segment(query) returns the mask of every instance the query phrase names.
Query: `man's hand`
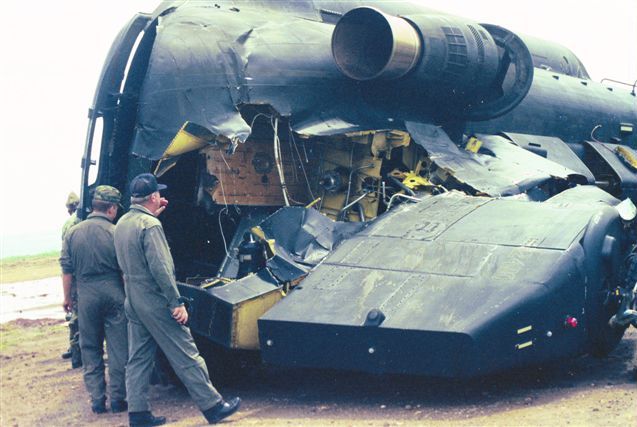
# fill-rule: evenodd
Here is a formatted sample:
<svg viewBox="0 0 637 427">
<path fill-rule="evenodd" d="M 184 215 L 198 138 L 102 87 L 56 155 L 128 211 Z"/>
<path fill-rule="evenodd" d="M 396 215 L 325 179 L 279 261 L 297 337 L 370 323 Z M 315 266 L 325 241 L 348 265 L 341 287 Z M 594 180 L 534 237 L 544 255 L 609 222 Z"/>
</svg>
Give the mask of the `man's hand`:
<svg viewBox="0 0 637 427">
<path fill-rule="evenodd" d="M 73 280 L 73 274 L 63 273 L 62 277 L 63 291 L 64 298 L 63 303 L 63 307 L 66 313 L 71 312 L 73 308 L 73 304 L 71 296 L 71 291 Z"/>
<path fill-rule="evenodd" d="M 172 310 L 172 316 L 179 324 L 184 325 L 187 323 L 188 319 L 188 313 L 185 307 L 185 306 L 182 305 L 177 307 Z"/>
<path fill-rule="evenodd" d="M 154 212 L 154 216 L 158 217 L 166 208 L 168 204 L 168 200 L 163 197 L 161 197 L 160 200 L 160 207 Z"/>
</svg>

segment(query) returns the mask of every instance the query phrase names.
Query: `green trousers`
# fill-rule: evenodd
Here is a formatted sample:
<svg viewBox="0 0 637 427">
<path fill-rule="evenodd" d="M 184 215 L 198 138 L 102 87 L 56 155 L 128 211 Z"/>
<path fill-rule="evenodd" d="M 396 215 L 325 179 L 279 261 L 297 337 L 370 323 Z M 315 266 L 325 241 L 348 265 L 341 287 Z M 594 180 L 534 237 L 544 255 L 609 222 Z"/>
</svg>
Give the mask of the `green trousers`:
<svg viewBox="0 0 637 427">
<path fill-rule="evenodd" d="M 84 379 L 85 385 L 93 401 L 103 401 L 106 396 L 106 388 L 104 355 L 104 343 L 105 339 L 108 356 L 109 392 L 111 401 L 126 400 L 125 374 L 128 352 L 127 329 L 127 321 L 124 309 L 125 294 L 123 286 L 120 282 L 106 281 L 95 282 L 78 284 L 78 295 L 79 299 L 78 310 L 80 337 L 80 345 L 84 370 Z"/>
<path fill-rule="evenodd" d="M 127 298 L 126 305 L 126 313 L 128 318 L 129 356 L 126 375 L 126 383 L 129 407 L 129 412 L 150 411 L 149 398 L 148 400 L 150 382 L 157 345 L 159 346 L 198 407 L 202 411 L 209 409 L 221 401 L 222 397 L 213 386 L 210 380 L 206 365 L 199 353 L 189 329 L 177 323 L 172 317 L 170 311 L 166 306 L 153 308 L 141 302 L 142 306 L 135 310 Z"/>
</svg>

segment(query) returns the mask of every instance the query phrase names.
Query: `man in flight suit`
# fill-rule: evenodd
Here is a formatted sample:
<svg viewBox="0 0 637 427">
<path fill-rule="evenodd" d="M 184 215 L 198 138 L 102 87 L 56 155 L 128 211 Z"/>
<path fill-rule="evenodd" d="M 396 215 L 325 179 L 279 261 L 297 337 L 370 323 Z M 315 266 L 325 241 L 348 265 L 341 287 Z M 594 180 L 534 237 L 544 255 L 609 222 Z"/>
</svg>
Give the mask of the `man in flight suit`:
<svg viewBox="0 0 637 427">
<path fill-rule="evenodd" d="M 113 235 L 114 231 L 113 221 L 117 215 L 121 194 L 115 187 L 103 185 L 95 189 L 92 204 L 93 211 L 84 221 L 69 229 L 65 237 L 60 262 L 63 273 L 64 299 L 64 307 L 67 312 L 72 304 L 71 285 L 75 280 L 78 296 L 78 312 L 80 332 L 80 345 L 84 370 L 84 382 L 92 400 L 92 409 L 94 413 L 105 413 L 106 391 L 104 352 L 104 339 L 106 338 L 109 363 L 109 387 L 112 412 L 124 412 L 127 408 L 125 382 L 125 368 L 128 354 L 127 329 L 127 321 L 124 309 L 125 296 L 124 287 L 115 252 Z"/>
<path fill-rule="evenodd" d="M 66 319 L 68 321 L 69 333 L 69 347 L 67 351 L 61 355 L 63 359 L 71 359 L 72 367 L 74 369 L 82 367 L 81 354 L 79 342 L 79 325 L 77 311 L 77 290 L 74 282 L 71 287 L 71 293 L 73 305 L 70 312 L 67 312 Z M 74 192 L 70 192 L 67 198 L 65 205 L 70 216 L 68 220 L 64 224 L 62 230 L 62 242 L 70 228 L 80 222 L 76 212 L 79 202 L 79 198 Z"/>
<path fill-rule="evenodd" d="M 179 301 L 180 295 L 177 288 L 173 260 L 161 224 L 157 217 L 165 209 L 168 202 L 159 193 L 167 186 L 158 184 L 154 175 L 147 173 L 136 176 L 130 183 L 131 203 L 130 211 L 120 219 L 115 229 L 115 246 L 119 264 L 123 272 L 127 298 L 125 306 L 129 322 L 129 356 L 126 379 L 127 393 L 129 397 L 129 426 L 153 426 L 165 423 L 165 417 L 156 417 L 151 414 L 148 399 L 149 386 L 157 344 L 161 348 L 174 370 L 209 423 L 213 424 L 229 416 L 238 410 L 240 399 L 236 398 L 226 402 L 210 382 L 208 371 L 189 330 L 185 325 L 188 319 L 188 314 L 183 304 Z"/>
<path fill-rule="evenodd" d="M 70 228 L 80 222 L 79 218 L 77 216 L 77 208 L 79 204 L 79 198 L 75 192 L 70 192 L 67 198 L 65 205 L 70 216 L 64 224 L 62 230 L 62 241 Z"/>
</svg>

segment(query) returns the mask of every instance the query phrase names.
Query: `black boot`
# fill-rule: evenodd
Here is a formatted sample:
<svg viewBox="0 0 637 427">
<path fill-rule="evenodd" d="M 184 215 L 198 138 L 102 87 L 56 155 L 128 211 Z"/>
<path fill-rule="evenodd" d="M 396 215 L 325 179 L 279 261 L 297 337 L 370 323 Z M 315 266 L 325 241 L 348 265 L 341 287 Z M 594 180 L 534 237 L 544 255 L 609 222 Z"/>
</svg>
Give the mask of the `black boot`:
<svg viewBox="0 0 637 427">
<path fill-rule="evenodd" d="M 92 403 L 91 408 L 93 413 L 98 414 L 102 414 L 106 412 L 105 401 L 105 399 L 99 399 L 101 400 L 96 400 L 92 401 Z"/>
<path fill-rule="evenodd" d="M 72 352 L 70 348 L 66 351 L 67 352 L 62 353 L 61 358 L 64 359 L 70 359 L 72 356 Z"/>
<path fill-rule="evenodd" d="M 72 352 L 71 359 L 72 369 L 75 369 L 83 367 L 82 366 L 81 351 L 78 345 L 74 345 L 71 349 L 71 354 Z"/>
<path fill-rule="evenodd" d="M 139 412 L 129 412 L 129 427 L 149 427 L 163 425 L 166 421 L 165 417 L 154 417 L 150 411 L 141 411 Z"/>
<path fill-rule="evenodd" d="M 128 410 L 128 405 L 126 400 L 120 400 L 116 401 L 112 401 L 111 404 L 111 410 L 113 413 L 117 413 L 124 412 Z"/>
<path fill-rule="evenodd" d="M 237 397 L 233 398 L 228 401 L 223 400 L 216 405 L 211 408 L 202 412 L 209 424 L 214 424 L 228 417 L 236 412 L 240 408 L 241 399 Z"/>
</svg>

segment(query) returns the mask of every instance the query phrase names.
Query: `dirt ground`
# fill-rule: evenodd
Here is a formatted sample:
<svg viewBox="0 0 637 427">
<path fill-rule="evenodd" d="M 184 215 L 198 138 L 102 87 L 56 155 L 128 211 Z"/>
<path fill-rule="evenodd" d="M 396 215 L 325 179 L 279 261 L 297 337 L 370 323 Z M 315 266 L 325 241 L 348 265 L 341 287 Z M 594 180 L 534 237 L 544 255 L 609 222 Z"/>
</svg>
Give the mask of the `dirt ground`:
<svg viewBox="0 0 637 427">
<path fill-rule="evenodd" d="M 584 357 L 546 367 L 530 369 L 467 382 L 434 380 L 400 376 L 374 376 L 331 371 L 295 370 L 255 366 L 233 384 L 219 387 L 226 396 L 240 395 L 244 401 L 241 410 L 223 425 L 268 426 L 400 426 L 404 425 L 539 426 L 637 426 L 637 390 L 633 369 L 636 357 L 637 331 L 633 327 L 619 346 L 606 360 Z M 57 320 L 18 320 L 0 326 L 0 426 L 122 426 L 127 424 L 126 414 L 92 415 L 79 370 L 70 370 L 70 364 L 59 357 L 67 342 L 67 327 Z M 174 426 L 195 426 L 204 424 L 204 420 L 184 390 L 171 386 L 152 386 L 153 412 L 167 416 Z"/>
</svg>

